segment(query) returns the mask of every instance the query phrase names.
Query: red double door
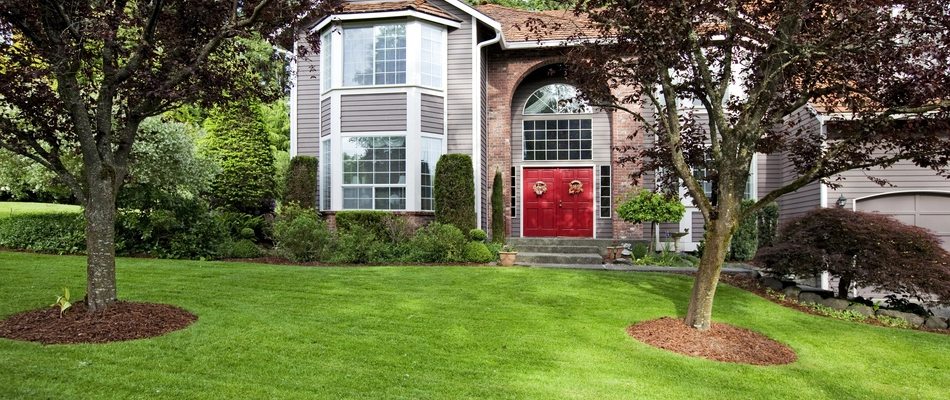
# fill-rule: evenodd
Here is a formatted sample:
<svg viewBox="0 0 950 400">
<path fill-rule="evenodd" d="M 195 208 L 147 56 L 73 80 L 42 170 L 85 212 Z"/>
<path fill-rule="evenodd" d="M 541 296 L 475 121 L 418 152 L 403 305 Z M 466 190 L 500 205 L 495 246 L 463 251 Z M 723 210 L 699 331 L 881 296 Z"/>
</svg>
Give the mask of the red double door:
<svg viewBox="0 0 950 400">
<path fill-rule="evenodd" d="M 593 197 L 594 193 L 593 178 L 593 168 L 525 168 L 523 174 L 523 235 L 527 237 L 593 237 Z"/>
</svg>

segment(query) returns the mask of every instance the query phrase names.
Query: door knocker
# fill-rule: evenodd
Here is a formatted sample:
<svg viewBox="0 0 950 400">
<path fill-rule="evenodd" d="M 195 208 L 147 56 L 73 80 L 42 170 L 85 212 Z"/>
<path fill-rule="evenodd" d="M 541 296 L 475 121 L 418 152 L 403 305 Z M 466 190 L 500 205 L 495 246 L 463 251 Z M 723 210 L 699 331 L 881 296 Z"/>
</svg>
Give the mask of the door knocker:
<svg viewBox="0 0 950 400">
<path fill-rule="evenodd" d="M 574 180 L 570 182 L 569 193 L 570 195 L 577 194 L 583 192 L 582 186 L 582 182 L 578 180 Z"/>
<path fill-rule="evenodd" d="M 533 189 L 536 194 L 536 195 L 540 196 L 544 194 L 547 190 L 546 184 L 542 181 L 538 181 L 533 185 Z"/>
</svg>

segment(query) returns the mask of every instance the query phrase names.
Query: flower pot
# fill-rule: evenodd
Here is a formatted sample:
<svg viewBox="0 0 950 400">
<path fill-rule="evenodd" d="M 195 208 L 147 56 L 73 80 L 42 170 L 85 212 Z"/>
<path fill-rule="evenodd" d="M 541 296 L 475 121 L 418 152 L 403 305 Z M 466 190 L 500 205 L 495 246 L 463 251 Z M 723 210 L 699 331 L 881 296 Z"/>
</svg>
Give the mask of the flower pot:
<svg viewBox="0 0 950 400">
<path fill-rule="evenodd" d="M 616 260 L 618 252 L 615 250 L 618 248 L 611 246 L 606 247 L 607 253 L 607 257 L 609 261 L 613 261 Z"/>
<path fill-rule="evenodd" d="M 518 252 L 499 252 L 500 259 L 499 264 L 502 266 L 513 266 Z"/>
</svg>

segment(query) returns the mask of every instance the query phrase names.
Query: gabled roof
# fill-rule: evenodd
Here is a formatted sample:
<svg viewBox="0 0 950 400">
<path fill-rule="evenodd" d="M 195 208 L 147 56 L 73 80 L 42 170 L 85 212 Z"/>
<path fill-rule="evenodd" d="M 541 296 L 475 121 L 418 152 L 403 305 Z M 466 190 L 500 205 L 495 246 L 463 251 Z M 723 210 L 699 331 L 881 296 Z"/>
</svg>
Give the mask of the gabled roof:
<svg viewBox="0 0 950 400">
<path fill-rule="evenodd" d="M 409 1 L 386 2 L 374 3 L 344 3 L 337 14 L 350 14 L 379 12 L 411 10 L 459 22 L 462 21 L 439 7 L 424 0 L 411 0 Z"/>
<path fill-rule="evenodd" d="M 509 8 L 492 4 L 486 4 L 475 7 L 478 11 L 498 22 L 502 27 L 505 43 L 528 43 L 551 42 L 555 41 L 562 42 L 569 39 L 591 39 L 600 37 L 598 30 L 588 27 L 588 19 L 586 14 L 577 15 L 571 10 L 532 11 Z M 534 19 L 543 21 L 550 26 L 545 29 L 539 29 L 539 32 L 532 32 L 528 22 Z"/>
</svg>

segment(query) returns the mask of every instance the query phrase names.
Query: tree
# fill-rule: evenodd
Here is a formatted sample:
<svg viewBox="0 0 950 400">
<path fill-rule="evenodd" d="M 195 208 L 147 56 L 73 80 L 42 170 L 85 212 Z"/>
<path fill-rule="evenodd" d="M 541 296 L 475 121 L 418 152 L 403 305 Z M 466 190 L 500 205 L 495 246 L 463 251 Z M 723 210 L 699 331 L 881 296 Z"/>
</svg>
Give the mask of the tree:
<svg viewBox="0 0 950 400">
<path fill-rule="evenodd" d="M 468 3 L 475 6 L 486 4 L 494 4 L 511 8 L 538 11 L 567 9 L 572 8 L 574 1 L 544 0 L 469 0 Z"/>
<path fill-rule="evenodd" d="M 214 108 L 205 123 L 205 128 L 208 132 L 207 141 L 207 149 L 210 156 L 216 158 L 221 166 L 222 171 L 211 184 L 212 203 L 215 207 L 248 214 L 259 215 L 273 211 L 277 188 L 275 178 L 274 157 L 269 145 L 269 138 L 264 126 L 260 103 L 255 99 L 231 102 Z"/>
<path fill-rule="evenodd" d="M 834 208 L 822 208 L 786 222 L 781 226 L 773 247 L 763 248 L 756 253 L 755 261 L 767 269 L 780 274 L 794 274 L 798 276 L 816 276 L 825 271 L 840 278 L 837 297 L 846 298 L 852 282 L 892 293 L 904 294 L 921 298 L 933 295 L 943 304 L 950 304 L 950 254 L 940 246 L 940 239 L 928 230 L 902 223 L 887 215 Z"/>
<path fill-rule="evenodd" d="M 947 176 L 950 146 L 947 134 L 950 85 L 950 42 L 946 33 L 950 27 L 950 11 L 945 2 L 933 0 L 886 1 L 774 0 L 703 1 L 693 0 L 620 2 L 609 0 L 583 0 L 574 9 L 602 39 L 587 40 L 569 50 L 569 76 L 593 104 L 628 112 L 642 123 L 638 131 L 651 146 L 626 148 L 626 158 L 643 166 L 634 179 L 660 169 L 671 173 L 658 175 L 657 185 L 673 191 L 683 185 L 705 219 L 707 239 L 685 319 L 686 324 L 701 330 L 709 329 L 713 301 L 723 262 L 739 221 L 781 196 L 816 180 L 835 187 L 834 177 L 845 170 L 888 166 L 905 159 Z M 764 195 L 751 208 L 740 209 L 753 155 L 786 153 L 798 177 L 784 186 Z M 808 111 L 811 104 L 833 111 L 840 116 L 823 130 L 808 129 L 796 115 Z M 531 24 L 534 30 L 558 29 L 538 19 Z M 711 183 L 713 196 L 707 196 L 701 188 L 704 181 Z M 711 172 L 698 179 L 693 172 L 698 170 Z"/>
<path fill-rule="evenodd" d="M 250 66 L 237 57 L 247 48 L 235 39 L 258 31 L 266 39 L 285 44 L 290 42 L 303 15 L 327 11 L 320 0 L 279 1 L 267 0 L 207 1 L 166 0 L 124 1 L 37 0 L 39 1 L 0 1 L 0 51 L 3 66 L 0 75 L 0 147 L 26 157 L 55 172 L 83 206 L 87 224 L 87 306 L 91 313 L 101 311 L 116 301 L 114 240 L 115 200 L 129 167 L 130 151 L 138 138 L 141 121 L 189 102 L 207 106 L 242 97 L 260 97 L 266 93 L 259 80 L 248 79 Z M 63 161 L 69 154 L 81 154 L 83 169 L 78 173 L 70 171 Z"/>
<path fill-rule="evenodd" d="M 677 198 L 658 193 L 654 193 L 648 190 L 640 190 L 635 195 L 631 196 L 620 204 L 616 209 L 618 216 L 627 222 L 640 223 L 649 221 L 653 224 L 651 226 L 654 237 L 651 241 L 651 246 L 654 250 L 658 247 L 659 241 L 658 225 L 660 222 L 677 221 L 683 218 L 685 211 L 685 207 Z"/>
</svg>

